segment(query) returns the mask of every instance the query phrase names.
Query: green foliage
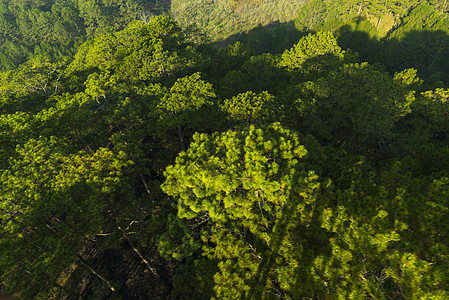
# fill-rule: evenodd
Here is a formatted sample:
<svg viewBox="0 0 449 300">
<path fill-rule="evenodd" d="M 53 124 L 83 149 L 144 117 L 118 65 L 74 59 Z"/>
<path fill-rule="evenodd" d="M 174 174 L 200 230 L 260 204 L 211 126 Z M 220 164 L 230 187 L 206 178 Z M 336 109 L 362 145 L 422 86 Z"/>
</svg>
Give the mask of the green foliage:
<svg viewBox="0 0 449 300">
<path fill-rule="evenodd" d="M 291 49 L 284 52 L 281 59 L 280 66 L 285 67 L 289 70 L 297 70 L 305 74 L 312 73 L 325 73 L 338 67 L 341 63 L 345 53 L 338 45 L 335 37 L 329 32 L 322 32 L 315 34 L 310 34 L 304 37 Z"/>
<path fill-rule="evenodd" d="M 445 1 L 359 1 L 346 0 L 338 2 L 326 0 L 315 0 L 303 6 L 296 21 L 297 29 L 304 31 L 328 31 L 335 32 L 341 46 L 345 49 L 349 48 L 359 53 L 363 61 L 375 62 L 384 64 L 392 73 L 413 67 L 417 68 L 421 77 L 432 82 L 447 81 L 446 74 L 449 69 L 446 62 L 443 58 L 447 56 L 449 49 L 447 36 L 448 26 L 446 15 L 440 11 L 445 11 Z"/>
<path fill-rule="evenodd" d="M 440 80 L 447 81 L 448 79 L 446 75 L 449 66 L 444 58 L 449 54 L 449 44 L 447 34 L 449 27 L 449 22 L 446 17 L 439 12 L 432 6 L 424 2 L 416 7 L 402 20 L 401 25 L 396 28 L 388 37 L 389 45 L 387 42 L 387 51 L 386 64 L 390 67 L 396 69 L 413 66 L 419 70 L 422 77 L 430 78 L 434 81 Z M 391 41 L 397 41 L 395 44 Z"/>
<path fill-rule="evenodd" d="M 259 94 L 255 94 L 254 92 L 249 92 L 242 94 L 240 94 L 230 99 L 225 100 L 221 107 L 222 110 L 228 114 L 228 118 L 233 121 L 238 123 L 259 124 L 269 123 L 270 120 L 274 120 L 276 115 L 276 109 L 274 97 L 266 92 L 263 92 Z"/>
<path fill-rule="evenodd" d="M 47 1 L 21 1 L 17 2 L 3 1 L 0 5 L 0 41 L 2 45 L 0 49 L 0 71 L 12 69 L 35 55 L 41 55 L 49 58 L 53 61 L 60 60 L 75 53 L 76 47 L 85 40 L 86 35 L 90 36 L 109 28 L 122 28 L 128 23 L 137 19 L 144 19 L 161 9 L 166 11 L 166 7 L 158 7 L 158 3 L 151 0 L 114 0 L 110 1 L 78 0 L 68 0 L 60 1 L 51 0 Z"/>
<path fill-rule="evenodd" d="M 177 199 L 178 217 L 191 225 L 183 230 L 187 235 L 182 239 L 193 239 L 196 231 L 200 235 L 199 239 L 203 241 L 203 252 L 211 259 L 218 259 L 219 272 L 215 276 L 215 293 L 218 298 L 229 298 L 237 292 L 243 296 L 248 296 L 252 285 L 260 285 L 260 289 L 270 288 L 272 284 L 264 278 L 266 274 L 257 279 L 259 266 L 265 265 L 261 256 L 276 254 L 286 244 L 281 232 L 290 226 L 292 228 L 299 224 L 291 223 L 297 211 L 306 210 L 307 205 L 313 203 L 313 198 L 308 196 L 315 188 L 313 173 L 302 172 L 299 159 L 308 153 L 300 144 L 297 137 L 275 123 L 263 130 L 252 127 L 248 130 L 238 132 L 230 131 L 210 136 L 197 134 L 188 151 L 183 153 L 177 158 L 176 165 L 168 168 L 165 173 L 166 180 L 162 187 L 165 192 Z M 160 245 L 163 251 L 173 252 L 174 248 L 169 240 Z M 298 175 L 303 185 L 296 186 Z M 208 242 L 217 246 L 207 247 Z"/>
<path fill-rule="evenodd" d="M 239 70 L 233 70 L 226 74 L 220 83 L 222 96 L 228 98 L 247 91 L 249 90 L 258 93 L 265 91 L 272 93 L 276 93 L 285 88 L 289 80 L 289 75 L 278 67 L 278 59 L 270 54 L 266 53 L 258 56 L 253 56 L 241 66 Z"/>
<path fill-rule="evenodd" d="M 286 91 L 282 98 L 288 99 L 286 105 L 292 109 L 292 115 L 288 118 L 303 132 L 307 132 L 327 141 L 341 145 L 344 149 L 358 153 L 363 153 L 370 148 L 382 151 L 386 151 L 394 136 L 392 130 L 395 123 L 410 112 L 409 106 L 414 100 L 413 93 L 399 84 L 388 74 L 365 63 L 344 65 L 337 71 L 329 73 L 327 77 L 321 78 L 314 82 L 304 82 Z"/>
<path fill-rule="evenodd" d="M 162 189 L 176 201 L 178 219 L 173 216 L 169 223 L 170 230 L 162 238 L 160 246 L 162 252 L 179 259 L 199 252 L 219 267 L 214 276 L 214 297 L 221 299 L 244 297 L 256 299 L 276 297 L 302 298 L 309 297 L 325 298 L 331 296 L 338 299 L 359 298 L 409 297 L 413 298 L 434 297 L 441 299 L 447 296 L 446 288 L 448 283 L 443 260 L 437 263 L 438 258 L 445 253 L 447 242 L 443 237 L 430 255 L 417 236 L 428 235 L 417 228 L 425 228 L 436 234 L 443 233 L 447 225 L 439 222 L 447 212 L 445 197 L 445 179 L 433 181 L 400 176 L 396 164 L 377 180 L 372 168 L 360 161 L 341 175 L 348 184 L 337 181 L 335 185 L 322 179 L 307 167 L 310 163 L 306 156 L 307 152 L 299 142 L 297 135 L 284 129 L 277 123 L 261 129 L 251 128 L 240 131 L 229 131 L 214 135 L 196 134 L 189 149 L 178 156 L 176 164 L 167 168 Z M 422 193 L 417 198 L 396 185 L 404 186 L 404 180 L 409 180 L 410 193 Z M 342 155 L 337 155 L 347 168 L 349 161 Z M 427 219 L 416 219 L 416 214 Z M 402 177 L 392 181 L 392 176 Z M 337 179 L 339 173 L 331 173 Z"/>
<path fill-rule="evenodd" d="M 214 102 L 215 95 L 212 84 L 202 81 L 199 72 L 190 76 L 178 79 L 170 90 L 160 101 L 156 107 L 156 113 L 159 117 L 159 125 L 163 131 L 168 130 L 175 130 L 180 140 L 182 149 L 185 150 L 185 132 L 187 128 L 194 128 L 206 127 L 204 115 L 207 114 Z"/>
<path fill-rule="evenodd" d="M 419 90 L 422 86 L 423 82 L 417 75 L 417 70 L 412 68 L 413 69 L 407 69 L 400 72 L 395 73 L 394 78 L 395 80 L 399 82 L 404 86 L 405 86 L 415 91 Z"/>
<path fill-rule="evenodd" d="M 188 127 L 186 112 L 196 105 L 201 106 L 215 96 L 211 85 L 199 79 L 198 73 L 177 81 L 170 90 L 158 83 L 148 84 L 137 78 L 131 80 L 115 74 L 118 67 L 112 63 L 107 67 L 95 68 L 96 73 L 80 64 L 73 64 L 68 68 L 63 64 L 52 64 L 43 58 L 37 58 L 13 71 L 2 74 L 2 113 L 0 117 L 2 193 L 1 226 L 5 234 L 0 241 L 2 252 L 0 288 L 2 292 L 26 299 L 56 297 L 49 294 L 67 295 L 76 284 L 77 277 L 71 278 L 73 270 L 86 268 L 77 275 L 88 279 L 88 273 L 99 274 L 98 266 L 90 266 L 85 257 L 86 246 L 98 243 L 97 236 L 107 237 L 108 247 L 121 247 L 121 238 L 132 243 L 135 254 L 141 246 L 153 247 L 162 228 L 169 208 L 158 200 L 161 195 L 156 176 L 150 176 L 158 160 L 165 161 L 166 153 L 157 153 L 157 148 L 165 149 L 169 143 L 160 142 L 158 128 L 159 118 Z M 129 40 L 139 47 L 139 38 L 142 43 L 162 35 L 158 42 L 169 47 L 186 47 L 177 43 L 177 34 L 171 35 L 174 23 L 165 18 L 155 18 L 147 27 L 142 23 L 131 24 L 126 32 Z M 164 117 L 158 106 L 182 99 L 187 103 L 174 111 L 171 105 Z M 103 278 L 97 284 L 100 289 L 116 285 L 100 274 L 96 278 Z M 148 150 L 156 153 L 152 160 L 148 159 Z M 33 249 L 37 250 L 31 256 L 25 253 Z M 161 217 L 150 217 L 154 212 Z M 165 63 L 164 57 L 158 63 Z"/>
<path fill-rule="evenodd" d="M 117 153 L 101 148 L 91 154 L 80 152 L 66 155 L 61 149 L 60 142 L 55 138 L 48 139 L 31 140 L 22 147 L 17 147 L 17 158 L 10 160 L 10 169 L 2 171 L 1 189 L 2 193 L 0 224 L 2 228 L 2 237 L 0 247 L 2 252 L 1 281 L 11 283 L 5 292 L 18 292 L 22 298 L 31 298 L 41 292 L 46 293 L 57 282 L 58 278 L 68 263 L 76 261 L 76 251 L 90 238 L 94 238 L 96 234 L 107 232 L 111 229 L 108 220 L 104 215 L 108 210 L 119 209 L 120 193 L 127 191 L 121 178 L 124 170 L 130 166 L 131 162 L 127 160 L 125 153 Z"/>
<path fill-rule="evenodd" d="M 90 68 L 97 68 L 103 72 L 109 72 L 113 70 L 123 79 L 127 79 L 132 81 L 145 80 L 145 81 L 156 80 L 172 75 L 180 69 L 185 68 L 191 64 L 191 54 L 189 48 L 186 48 L 181 30 L 170 18 L 163 16 L 155 17 L 149 22 L 136 21 L 128 25 L 124 30 L 117 32 L 112 31 L 82 45 L 70 67 L 71 72 L 86 70 Z"/>
<path fill-rule="evenodd" d="M 449 90 L 439 88 L 434 91 L 427 91 L 422 94 L 423 97 L 419 97 L 420 101 L 416 103 L 415 110 L 418 111 L 431 121 L 431 126 L 434 131 L 446 134 L 449 129 L 449 124 L 447 123 L 449 110 L 448 111 Z"/>
<path fill-rule="evenodd" d="M 335 30 L 356 18 L 362 16 L 370 18 L 372 23 L 376 22 L 378 24 L 372 24 L 378 28 L 382 18 L 388 15 L 392 15 L 396 17 L 400 17 L 407 13 L 408 9 L 418 3 L 418 0 L 407 1 L 403 0 L 397 1 L 383 1 L 379 0 L 365 1 L 346 0 L 337 2 L 329 0 L 313 0 L 301 8 L 296 22 L 299 30 L 316 30 Z"/>
<path fill-rule="evenodd" d="M 211 105 L 214 103 L 210 100 L 215 97 L 215 93 L 213 91 L 212 85 L 201 80 L 201 76 L 198 72 L 190 76 L 178 79 L 170 90 L 169 94 L 164 97 L 158 105 L 157 108 L 160 112 L 161 118 L 164 122 L 164 126 L 168 126 L 172 127 L 181 126 L 190 123 L 194 124 L 195 120 L 191 118 L 194 112 L 199 109 L 204 105 Z"/>
</svg>

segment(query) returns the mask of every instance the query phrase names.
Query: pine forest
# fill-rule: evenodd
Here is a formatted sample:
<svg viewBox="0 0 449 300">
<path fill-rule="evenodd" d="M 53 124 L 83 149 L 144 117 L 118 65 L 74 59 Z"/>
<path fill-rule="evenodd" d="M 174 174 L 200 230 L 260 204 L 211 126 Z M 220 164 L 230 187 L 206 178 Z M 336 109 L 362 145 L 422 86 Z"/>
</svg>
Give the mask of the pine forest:
<svg viewBox="0 0 449 300">
<path fill-rule="evenodd" d="M 449 2 L 443 0 L 17 0 L 0 0 L 0 300 L 51 300 L 266 299 L 379 300 L 449 299 Z"/>
</svg>

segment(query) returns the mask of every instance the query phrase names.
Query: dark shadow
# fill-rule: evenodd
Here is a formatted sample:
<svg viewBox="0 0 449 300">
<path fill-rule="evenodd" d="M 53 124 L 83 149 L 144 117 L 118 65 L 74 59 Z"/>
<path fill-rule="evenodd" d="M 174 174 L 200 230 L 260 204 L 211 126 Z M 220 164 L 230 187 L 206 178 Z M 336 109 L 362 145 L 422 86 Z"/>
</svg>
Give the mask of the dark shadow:
<svg viewBox="0 0 449 300">
<path fill-rule="evenodd" d="M 428 83 L 435 83 L 441 81 L 449 85 L 449 34 L 441 30 L 433 31 L 411 31 L 404 34 L 400 39 L 388 37 L 383 39 L 375 37 L 371 37 L 367 32 L 354 30 L 349 26 L 343 26 L 337 32 L 339 45 L 344 49 L 350 49 L 358 53 L 361 62 L 365 61 L 372 64 L 379 63 L 385 66 L 391 74 L 409 68 L 414 68 L 418 70 L 418 75 Z"/>
<path fill-rule="evenodd" d="M 159 254 L 157 248 L 153 247 L 142 249 L 142 254 L 151 261 L 152 266 L 158 271 L 158 277 L 150 272 L 147 267 L 127 242 L 116 245 L 117 247 L 110 246 L 107 240 L 98 240 L 98 244 L 91 241 L 92 245 L 84 255 L 85 262 L 94 269 L 113 285 L 115 289 L 113 293 L 105 282 L 101 280 L 83 265 L 77 264 L 70 275 L 70 279 L 63 290 L 54 291 L 58 299 L 118 299 L 141 300 L 148 299 L 148 295 L 151 295 L 151 299 L 169 299 L 171 290 L 171 280 L 172 272 L 168 261 L 162 258 Z M 78 282 L 83 282 L 83 284 L 78 284 Z"/>
<path fill-rule="evenodd" d="M 384 65 L 391 74 L 409 68 L 416 68 L 420 77 L 428 83 L 442 82 L 449 84 L 449 34 L 441 30 L 433 31 L 410 31 L 402 34 L 400 39 L 393 37 L 380 38 L 375 35 L 376 27 L 367 25 L 368 21 L 362 18 L 355 18 L 350 25 L 344 25 L 335 31 L 340 46 L 345 50 L 351 50 L 358 53 L 360 62 L 365 62 Z M 216 48 L 224 48 L 239 42 L 251 49 L 252 53 L 258 55 L 263 53 L 280 54 L 293 46 L 304 36 L 314 31 L 301 31 L 296 28 L 294 22 L 292 21 L 286 23 L 274 22 L 265 26 L 260 25 L 248 31 L 235 34 L 222 41 L 214 42 L 209 45 Z"/>
<path fill-rule="evenodd" d="M 221 48 L 225 46 L 235 44 L 236 42 L 240 42 L 253 50 L 255 54 L 270 53 L 275 54 L 279 54 L 290 48 L 299 41 L 302 36 L 306 35 L 311 32 L 302 32 L 297 29 L 293 21 L 284 23 L 278 22 L 274 22 L 264 26 L 260 25 L 246 32 L 238 33 L 233 35 L 222 41 L 212 43 L 212 46 L 220 47 Z"/>
<path fill-rule="evenodd" d="M 294 219 L 298 217 L 293 214 L 294 209 L 289 208 L 286 204 L 283 210 L 282 215 L 276 222 L 272 229 L 270 244 L 263 259 L 259 265 L 256 275 L 251 278 L 250 283 L 251 291 L 247 297 L 242 297 L 242 299 L 263 299 L 264 287 L 269 286 L 267 282 L 271 281 L 279 266 L 279 252 L 281 252 L 286 237 L 290 236 L 291 240 L 286 243 L 299 243 L 294 246 L 303 251 L 298 251 L 296 259 L 302 263 L 294 273 L 295 281 L 304 284 L 310 283 L 310 279 L 314 276 L 310 274 L 315 260 L 319 256 L 330 257 L 331 251 L 329 244 L 329 233 L 322 228 L 320 217 L 322 212 L 320 208 L 311 213 L 310 221 L 298 224 L 297 226 L 289 229 L 289 235 L 285 230 Z M 275 281 L 272 281 L 274 289 L 281 289 Z M 296 295 L 289 295 L 296 291 L 289 291 L 286 294 L 294 299 Z M 253 244 L 264 244 L 264 241 Z"/>
<path fill-rule="evenodd" d="M 148 1 L 149 3 L 147 4 L 149 7 L 150 12 L 156 15 L 163 14 L 164 14 L 170 11 L 171 5 L 171 0 L 151 0 L 153 1 Z"/>
</svg>

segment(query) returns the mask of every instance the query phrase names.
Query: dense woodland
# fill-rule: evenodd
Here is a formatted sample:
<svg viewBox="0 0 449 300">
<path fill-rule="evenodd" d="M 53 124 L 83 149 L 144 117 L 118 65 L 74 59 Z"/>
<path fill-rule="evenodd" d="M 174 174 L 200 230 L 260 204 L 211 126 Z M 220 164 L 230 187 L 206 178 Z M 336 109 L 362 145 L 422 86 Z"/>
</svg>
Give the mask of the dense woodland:
<svg viewBox="0 0 449 300">
<path fill-rule="evenodd" d="M 187 1 L 99 0 L 0 0 L 0 162 L 0 293 L 18 299 L 429 299 L 449 299 L 449 73 L 449 22 L 447 1 L 329 0 L 295 1 L 191 0 Z"/>
</svg>

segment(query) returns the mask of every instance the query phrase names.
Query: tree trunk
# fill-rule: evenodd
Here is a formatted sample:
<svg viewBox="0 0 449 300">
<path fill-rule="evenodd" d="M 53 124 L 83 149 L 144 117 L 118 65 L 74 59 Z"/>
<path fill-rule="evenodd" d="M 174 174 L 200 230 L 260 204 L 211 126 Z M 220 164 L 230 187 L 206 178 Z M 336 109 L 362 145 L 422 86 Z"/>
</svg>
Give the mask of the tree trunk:
<svg viewBox="0 0 449 300">
<path fill-rule="evenodd" d="M 78 254 L 76 254 L 77 257 L 81 264 L 87 268 L 88 269 L 101 280 L 107 284 L 109 288 L 112 292 L 115 292 L 115 289 L 110 282 L 93 269 L 93 267 L 85 260 Z"/>
<path fill-rule="evenodd" d="M 177 126 L 176 130 L 180 139 L 181 145 L 182 152 L 183 151 L 185 151 L 184 133 L 184 130 L 180 127 L 182 126 Z"/>
<path fill-rule="evenodd" d="M 152 267 L 148 261 L 134 245 L 126 235 L 127 234 L 123 233 L 123 237 L 127 240 L 129 244 L 133 249 L 135 252 L 141 259 L 146 265 L 151 272 L 157 277 L 159 277 L 159 276 L 155 268 Z"/>
</svg>

